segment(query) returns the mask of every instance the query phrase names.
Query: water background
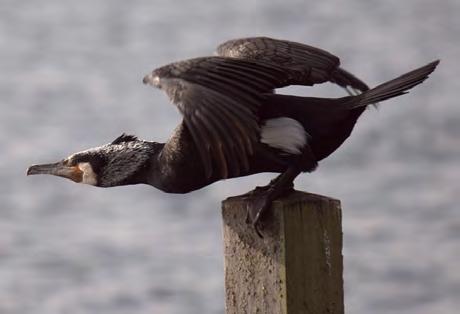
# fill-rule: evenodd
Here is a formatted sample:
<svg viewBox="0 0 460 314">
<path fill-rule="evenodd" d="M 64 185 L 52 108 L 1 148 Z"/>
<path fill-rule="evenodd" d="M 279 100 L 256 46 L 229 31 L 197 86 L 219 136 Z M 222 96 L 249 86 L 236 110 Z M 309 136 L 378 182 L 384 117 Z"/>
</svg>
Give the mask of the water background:
<svg viewBox="0 0 460 314">
<path fill-rule="evenodd" d="M 211 54 L 221 41 L 242 36 L 263 35 L 303 42 L 324 48 L 341 57 L 343 66 L 370 84 L 375 85 L 438 58 L 443 62 L 430 79 L 407 95 L 382 104 L 379 110 L 369 110 L 363 115 L 350 139 L 313 174 L 299 176 L 296 188 L 341 199 L 343 207 L 346 309 L 348 313 L 455 314 L 460 307 L 460 107 L 459 99 L 460 2 L 455 0 L 383 1 L 253 1 L 41 0 L 0 0 L 0 314 L 223 313 L 224 301 L 220 201 L 229 196 L 240 194 L 266 182 L 273 176 L 266 174 L 222 182 L 188 195 L 168 195 L 147 186 L 137 186 L 103 189 L 77 184 L 54 177 L 25 177 L 25 170 L 29 164 L 54 161 L 80 150 L 109 142 L 124 132 L 163 142 L 181 118 L 163 93 L 141 84 L 142 77 L 155 67 L 180 59 Z M 344 94 L 340 89 L 327 85 L 319 88 L 292 88 L 288 91 L 306 95 L 338 96 Z"/>
</svg>

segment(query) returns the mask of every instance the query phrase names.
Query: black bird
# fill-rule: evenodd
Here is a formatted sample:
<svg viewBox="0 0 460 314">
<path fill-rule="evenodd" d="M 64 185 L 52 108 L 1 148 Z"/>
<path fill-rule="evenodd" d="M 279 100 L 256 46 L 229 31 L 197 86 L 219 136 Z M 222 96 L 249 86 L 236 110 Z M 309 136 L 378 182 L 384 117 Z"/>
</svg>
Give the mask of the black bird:
<svg viewBox="0 0 460 314">
<path fill-rule="evenodd" d="M 254 193 L 260 201 L 258 206 L 247 215 L 258 233 L 258 222 L 273 200 L 293 187 L 293 181 L 299 173 L 314 171 L 319 161 L 329 156 L 348 138 L 358 118 L 368 105 L 407 93 L 409 89 L 423 82 L 440 62 L 435 61 L 371 89 L 359 79 L 339 67 L 339 59 L 326 51 L 299 43 L 262 37 L 232 40 L 221 44 L 217 49 L 217 56 L 202 57 L 173 63 L 156 69 L 144 78 L 144 83 L 164 90 L 183 116 L 183 121 L 176 129 L 167 143 L 159 143 L 141 140 L 134 136 L 123 134 L 111 143 L 74 154 L 57 163 L 31 166 L 26 174 L 50 174 L 67 178 L 76 182 L 106 187 L 134 184 L 148 184 L 168 193 L 185 193 L 202 188 L 218 180 L 243 176 L 264 172 L 281 173 L 268 186 L 255 189 Z M 275 94 L 274 89 L 290 85 L 312 85 L 328 81 L 335 83 L 349 91 L 350 96 L 335 98 L 302 97 Z"/>
</svg>

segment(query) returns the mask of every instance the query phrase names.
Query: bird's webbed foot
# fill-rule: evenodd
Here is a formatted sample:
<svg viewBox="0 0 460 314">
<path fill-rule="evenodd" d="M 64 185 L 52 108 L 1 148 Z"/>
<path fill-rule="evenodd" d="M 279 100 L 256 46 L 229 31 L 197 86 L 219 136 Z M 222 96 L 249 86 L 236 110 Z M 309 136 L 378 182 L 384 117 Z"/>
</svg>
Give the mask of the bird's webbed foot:
<svg viewBox="0 0 460 314">
<path fill-rule="evenodd" d="M 270 184 L 263 186 L 257 186 L 252 190 L 242 195 L 240 195 L 244 198 L 248 199 L 252 199 L 254 196 L 259 195 L 265 192 L 270 188 Z"/>
<path fill-rule="evenodd" d="M 251 199 L 255 196 L 264 194 L 268 192 L 270 188 L 274 185 L 281 175 L 280 175 L 270 181 L 270 183 L 264 186 L 256 186 L 255 189 L 252 190 L 242 195 L 242 197 L 246 198 Z"/>
<path fill-rule="evenodd" d="M 271 181 L 269 185 L 259 188 L 248 193 L 253 193 L 248 198 L 250 197 L 252 206 L 249 206 L 247 210 L 246 222 L 252 225 L 257 234 L 262 238 L 263 237 L 261 231 L 264 228 L 263 223 L 267 213 L 271 207 L 273 201 L 293 190 L 293 180 L 298 175 L 299 171 L 295 169 L 288 169 L 287 171 Z"/>
</svg>

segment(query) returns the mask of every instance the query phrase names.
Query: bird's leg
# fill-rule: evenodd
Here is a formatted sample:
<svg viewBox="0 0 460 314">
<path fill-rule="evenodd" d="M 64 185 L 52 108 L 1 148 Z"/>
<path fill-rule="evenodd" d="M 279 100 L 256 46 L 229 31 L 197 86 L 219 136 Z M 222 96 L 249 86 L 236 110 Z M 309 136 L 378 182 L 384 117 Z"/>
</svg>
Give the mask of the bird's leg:
<svg viewBox="0 0 460 314">
<path fill-rule="evenodd" d="M 284 168 L 288 166 L 289 165 L 278 156 L 274 154 L 271 150 L 267 149 L 263 146 L 257 146 L 256 149 L 259 153 L 267 158 L 272 162 L 275 163 Z M 282 174 L 281 174 L 276 177 L 277 178 L 272 179 L 268 185 L 262 186 L 256 186 L 254 190 L 250 191 L 243 195 L 241 196 L 249 198 L 256 196 L 258 194 L 263 193 L 269 190 L 270 187 L 274 185 L 276 181 L 280 178 Z"/>
<path fill-rule="evenodd" d="M 254 199 L 255 200 L 253 208 L 249 208 L 248 211 L 247 222 L 252 224 L 257 234 L 261 237 L 263 236 L 260 231 L 261 223 L 267 211 L 271 206 L 272 202 L 287 192 L 291 191 L 293 188 L 293 182 L 296 177 L 301 171 L 296 167 L 289 167 L 286 171 L 276 178 L 268 185 L 268 189 L 263 193 L 255 196 Z"/>
</svg>

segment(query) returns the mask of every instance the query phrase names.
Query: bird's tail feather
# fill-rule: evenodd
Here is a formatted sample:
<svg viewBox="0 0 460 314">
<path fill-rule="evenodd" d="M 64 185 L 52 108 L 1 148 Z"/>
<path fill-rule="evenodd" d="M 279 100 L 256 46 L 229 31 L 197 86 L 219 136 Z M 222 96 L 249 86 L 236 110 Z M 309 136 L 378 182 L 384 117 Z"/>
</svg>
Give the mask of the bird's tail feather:
<svg viewBox="0 0 460 314">
<path fill-rule="evenodd" d="M 359 95 L 351 97 L 347 97 L 349 100 L 344 104 L 347 108 L 351 109 L 368 105 L 383 101 L 387 99 L 402 95 L 408 92 L 408 90 L 421 83 L 428 78 L 429 74 L 433 72 L 436 67 L 439 63 L 439 59 L 415 70 L 411 71 L 396 78 L 379 85 Z"/>
</svg>

